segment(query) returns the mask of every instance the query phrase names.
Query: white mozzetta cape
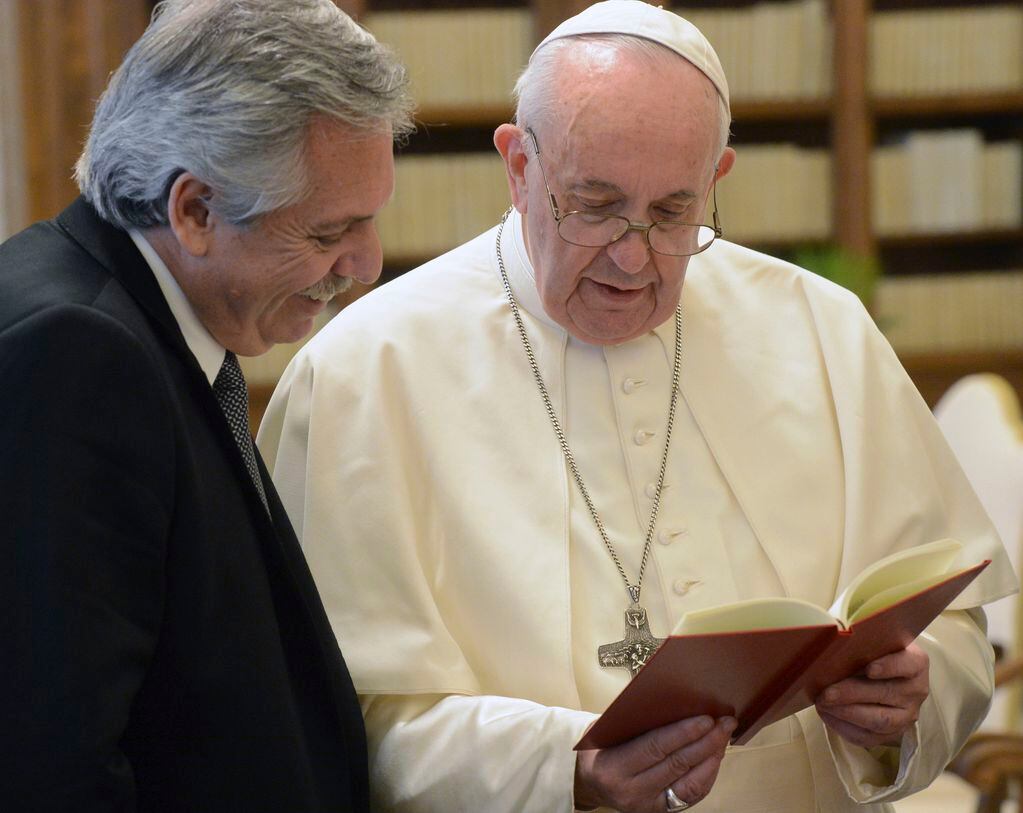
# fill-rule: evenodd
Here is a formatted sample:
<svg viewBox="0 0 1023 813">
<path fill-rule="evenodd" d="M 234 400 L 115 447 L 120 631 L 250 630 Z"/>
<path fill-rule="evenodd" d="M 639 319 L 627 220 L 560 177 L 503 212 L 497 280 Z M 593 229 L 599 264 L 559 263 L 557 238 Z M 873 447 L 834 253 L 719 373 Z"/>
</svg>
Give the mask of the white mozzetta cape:
<svg viewBox="0 0 1023 813">
<path fill-rule="evenodd" d="M 259 434 L 259 444 L 300 537 L 366 712 L 375 803 L 379 810 L 510 813 L 572 810 L 573 744 L 603 705 L 582 703 L 578 606 L 585 596 L 606 596 L 613 618 L 624 609 L 624 589 L 606 554 L 587 581 L 572 571 L 573 517 L 579 501 L 529 371 L 497 273 L 494 230 L 350 305 L 303 349 L 281 380 Z M 709 451 L 705 479 L 728 493 L 768 581 L 785 593 L 826 607 L 854 574 L 893 550 L 951 536 L 965 543 L 964 561 L 995 561 L 920 639 L 930 655 L 932 694 L 902 748 L 869 753 L 828 734 L 812 709 L 769 728 L 745 748 L 731 748 L 702 811 L 874 811 L 930 782 L 984 715 L 992 687 L 991 656 L 976 606 L 1014 591 L 1016 582 L 995 533 L 910 380 L 855 297 L 808 272 L 721 240 L 690 263 L 683 294 L 682 433 L 670 459 L 668 481 L 687 475 L 685 431 Z M 565 416 L 567 337 L 539 308 L 515 213 L 509 219 L 504 256 L 542 372 L 558 412 Z M 685 609 L 747 598 L 739 572 L 730 590 L 685 593 L 661 572 L 644 583 L 655 634 L 667 632 Z M 670 355 L 672 321 L 641 341 L 659 339 Z M 702 535 L 692 533 L 677 550 L 700 556 Z M 626 439 L 633 430 L 617 417 L 606 432 Z M 704 549 L 718 559 L 731 534 Z M 664 512 L 687 495 L 666 493 Z"/>
</svg>

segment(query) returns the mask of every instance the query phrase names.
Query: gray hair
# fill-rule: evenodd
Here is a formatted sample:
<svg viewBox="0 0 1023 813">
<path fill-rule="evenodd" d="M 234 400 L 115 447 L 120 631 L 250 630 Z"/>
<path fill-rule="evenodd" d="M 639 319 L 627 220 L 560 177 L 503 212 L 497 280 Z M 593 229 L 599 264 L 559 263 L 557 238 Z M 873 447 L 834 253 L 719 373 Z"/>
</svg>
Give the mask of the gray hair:
<svg viewBox="0 0 1023 813">
<path fill-rule="evenodd" d="M 400 139 L 413 130 L 407 72 L 394 55 L 328 0 L 166 0 L 157 7 L 151 24 L 125 57 L 99 101 L 85 148 L 74 171 L 81 192 L 106 220 L 124 229 L 167 225 L 167 196 L 175 178 L 187 170 L 212 188 L 211 206 L 228 221 L 241 224 L 303 199 L 311 186 L 304 156 L 309 125 L 315 116 L 325 116 L 367 134 L 388 132 Z"/>
<path fill-rule="evenodd" d="M 533 55 L 515 84 L 514 93 L 517 102 L 516 120 L 522 127 L 524 122 L 534 125 L 542 121 L 560 106 L 557 97 L 557 84 L 563 53 L 581 40 L 603 42 L 632 55 L 655 62 L 668 58 L 684 59 L 680 55 L 658 43 L 651 40 L 627 34 L 606 33 L 569 36 L 551 40 Z M 731 115 L 728 107 L 721 96 L 715 92 L 718 100 L 719 139 L 716 161 L 727 146 L 730 136 Z"/>
</svg>

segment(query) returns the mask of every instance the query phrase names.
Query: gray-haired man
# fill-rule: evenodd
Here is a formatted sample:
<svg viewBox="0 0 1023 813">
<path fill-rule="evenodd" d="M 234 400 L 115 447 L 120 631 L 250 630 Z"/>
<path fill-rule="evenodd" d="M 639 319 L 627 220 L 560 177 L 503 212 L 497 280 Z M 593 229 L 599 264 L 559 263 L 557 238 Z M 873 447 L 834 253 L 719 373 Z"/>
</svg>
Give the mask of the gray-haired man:
<svg viewBox="0 0 1023 813">
<path fill-rule="evenodd" d="M 293 532 L 245 427 L 246 392 L 234 354 L 252 355 L 303 336 L 330 297 L 355 279 L 375 280 L 382 261 L 373 218 L 393 192 L 392 140 L 410 127 L 405 72 L 392 56 L 327 0 L 166 2 L 114 76 L 98 108 L 77 175 L 83 196 L 53 221 L 37 224 L 0 247 L 0 507 L 4 566 L 0 571 L 0 645 L 6 667 L 0 671 L 0 809 L 24 811 L 354 811 L 368 808 L 364 731 L 352 684 Z"/>
</svg>

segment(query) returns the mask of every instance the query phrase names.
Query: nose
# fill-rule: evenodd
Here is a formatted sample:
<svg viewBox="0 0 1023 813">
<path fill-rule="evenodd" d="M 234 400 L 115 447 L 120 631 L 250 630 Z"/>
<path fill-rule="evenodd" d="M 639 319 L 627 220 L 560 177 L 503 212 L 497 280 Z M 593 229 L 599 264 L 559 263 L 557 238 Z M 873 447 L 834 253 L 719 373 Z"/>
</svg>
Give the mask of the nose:
<svg viewBox="0 0 1023 813">
<path fill-rule="evenodd" d="M 369 225 L 359 242 L 351 251 L 341 255 L 331 268 L 331 272 L 337 276 L 350 277 L 366 285 L 374 283 L 380 276 L 382 269 L 382 249 L 379 236 L 374 226 Z"/>
<path fill-rule="evenodd" d="M 647 265 L 650 250 L 647 240 L 646 232 L 642 229 L 630 229 L 623 237 L 606 247 L 608 255 L 622 271 L 628 274 L 637 274 Z"/>
</svg>

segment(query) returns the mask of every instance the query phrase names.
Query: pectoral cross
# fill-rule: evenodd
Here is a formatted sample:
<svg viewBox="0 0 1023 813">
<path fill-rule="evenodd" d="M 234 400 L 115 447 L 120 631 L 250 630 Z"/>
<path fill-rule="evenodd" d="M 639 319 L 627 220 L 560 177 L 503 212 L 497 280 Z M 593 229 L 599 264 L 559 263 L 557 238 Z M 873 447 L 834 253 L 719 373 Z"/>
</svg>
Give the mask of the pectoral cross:
<svg viewBox="0 0 1023 813">
<path fill-rule="evenodd" d="M 666 639 L 655 638 L 650 631 L 645 610 L 637 603 L 633 603 L 625 612 L 626 628 L 624 640 L 598 646 L 598 659 L 601 666 L 628 668 L 633 678 Z"/>
</svg>

